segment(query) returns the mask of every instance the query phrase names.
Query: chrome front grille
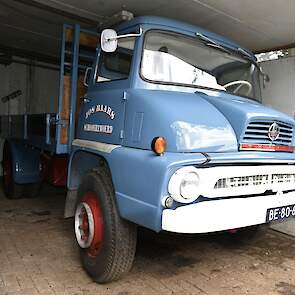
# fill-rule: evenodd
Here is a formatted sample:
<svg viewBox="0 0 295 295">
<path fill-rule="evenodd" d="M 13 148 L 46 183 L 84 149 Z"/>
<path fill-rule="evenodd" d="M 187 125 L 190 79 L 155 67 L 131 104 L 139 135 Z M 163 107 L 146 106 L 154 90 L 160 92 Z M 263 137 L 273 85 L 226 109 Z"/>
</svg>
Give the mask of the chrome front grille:
<svg viewBox="0 0 295 295">
<path fill-rule="evenodd" d="M 249 123 L 243 137 L 242 141 L 245 143 L 249 143 L 270 144 L 290 146 L 292 145 L 293 130 L 293 126 L 282 122 L 270 120 L 253 121 Z M 278 123 L 280 132 L 279 137 L 273 141 L 269 138 L 268 134 L 270 126 L 274 123 Z"/>
<path fill-rule="evenodd" d="M 295 174 L 291 173 L 292 174 L 264 174 L 247 176 L 222 178 L 218 180 L 215 184 L 214 189 L 236 188 L 241 187 L 250 187 L 270 185 L 284 185 L 288 184 L 288 185 L 292 184 L 295 185 Z"/>
</svg>

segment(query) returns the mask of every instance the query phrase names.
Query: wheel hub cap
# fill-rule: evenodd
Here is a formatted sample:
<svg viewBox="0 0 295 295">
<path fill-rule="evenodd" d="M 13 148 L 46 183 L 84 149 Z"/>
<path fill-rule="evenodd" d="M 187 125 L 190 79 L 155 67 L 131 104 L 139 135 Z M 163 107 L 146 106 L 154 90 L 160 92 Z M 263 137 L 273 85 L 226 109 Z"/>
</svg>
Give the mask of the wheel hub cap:
<svg viewBox="0 0 295 295">
<path fill-rule="evenodd" d="M 91 209 L 87 203 L 83 202 L 81 202 L 77 207 L 76 213 L 75 216 L 75 232 L 77 240 L 78 243 L 81 248 L 87 248 L 90 246 L 93 239 L 94 233 L 94 222 L 93 215 Z"/>
<path fill-rule="evenodd" d="M 103 221 L 102 212 L 98 202 L 96 194 L 91 192 L 86 194 L 78 205 L 76 210 L 75 217 L 75 233 L 77 241 L 80 247 L 87 250 L 88 254 L 91 256 L 96 256 L 100 250 L 103 238 Z"/>
</svg>

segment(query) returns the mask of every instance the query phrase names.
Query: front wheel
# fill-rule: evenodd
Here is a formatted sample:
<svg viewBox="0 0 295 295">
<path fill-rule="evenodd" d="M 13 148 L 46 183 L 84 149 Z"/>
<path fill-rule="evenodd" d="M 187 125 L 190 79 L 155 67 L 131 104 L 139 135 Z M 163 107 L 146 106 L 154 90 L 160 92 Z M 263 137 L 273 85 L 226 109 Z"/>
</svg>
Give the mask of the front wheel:
<svg viewBox="0 0 295 295">
<path fill-rule="evenodd" d="M 137 230 L 135 225 L 123 220 L 119 215 L 116 204 L 114 191 L 110 174 L 108 169 L 104 167 L 89 173 L 83 180 L 78 190 L 78 201 L 76 206 L 75 219 L 75 233 L 77 242 L 80 248 L 80 252 L 82 264 L 85 269 L 96 282 L 100 283 L 104 283 L 115 280 L 119 278 L 131 269 L 135 254 Z"/>
</svg>

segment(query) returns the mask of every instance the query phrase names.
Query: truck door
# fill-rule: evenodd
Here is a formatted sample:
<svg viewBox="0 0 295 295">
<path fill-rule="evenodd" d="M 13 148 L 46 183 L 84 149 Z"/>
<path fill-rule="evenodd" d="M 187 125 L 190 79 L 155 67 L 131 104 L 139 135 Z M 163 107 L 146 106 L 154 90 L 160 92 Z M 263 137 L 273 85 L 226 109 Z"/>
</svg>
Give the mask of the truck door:
<svg viewBox="0 0 295 295">
<path fill-rule="evenodd" d="M 95 66 L 92 70 L 92 83 L 89 84 L 87 95 L 84 100 L 80 116 L 78 131 L 78 138 L 100 142 L 114 144 L 121 144 L 124 136 L 124 124 L 126 104 L 126 91 L 130 86 L 130 73 L 134 48 L 135 38 L 119 39 L 117 51 L 111 53 L 107 53 L 99 50 L 97 56 L 97 60 Z"/>
</svg>

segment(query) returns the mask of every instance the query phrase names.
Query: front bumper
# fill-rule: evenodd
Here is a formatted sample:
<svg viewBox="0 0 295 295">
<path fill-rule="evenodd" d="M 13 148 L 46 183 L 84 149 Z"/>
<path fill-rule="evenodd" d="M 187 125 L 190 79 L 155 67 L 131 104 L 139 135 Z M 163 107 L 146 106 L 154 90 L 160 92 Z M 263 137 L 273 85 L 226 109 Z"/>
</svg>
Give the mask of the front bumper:
<svg viewBox="0 0 295 295">
<path fill-rule="evenodd" d="M 295 191 L 287 193 L 268 196 L 261 196 L 234 198 L 204 201 L 197 203 L 182 206 L 175 209 L 164 209 L 162 215 L 162 229 L 166 231 L 181 233 L 204 233 L 220 231 L 238 228 L 266 223 L 266 217 L 267 209 L 295 204 Z"/>
</svg>

